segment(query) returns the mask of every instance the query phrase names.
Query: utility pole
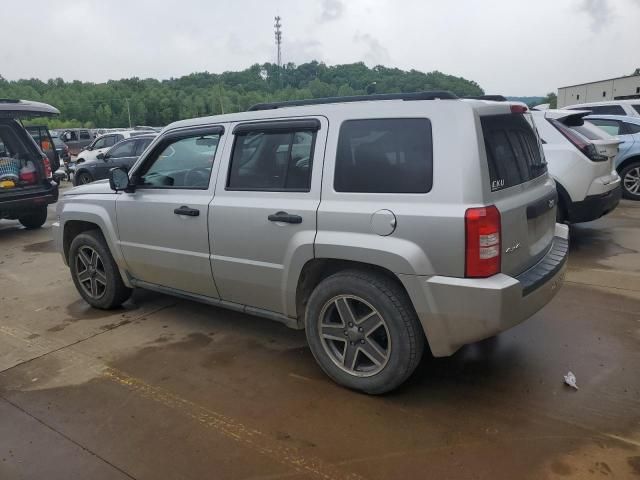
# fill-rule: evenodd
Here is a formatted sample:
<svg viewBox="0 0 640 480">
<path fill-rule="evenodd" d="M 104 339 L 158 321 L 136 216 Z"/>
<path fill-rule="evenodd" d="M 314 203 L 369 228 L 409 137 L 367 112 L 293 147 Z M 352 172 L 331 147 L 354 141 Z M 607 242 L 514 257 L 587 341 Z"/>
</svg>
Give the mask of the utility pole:
<svg viewBox="0 0 640 480">
<path fill-rule="evenodd" d="M 281 50 L 282 37 L 281 24 L 281 16 L 276 16 L 274 25 L 275 33 L 275 38 L 277 49 L 277 62 L 278 70 L 280 71 L 282 65 Z"/>
<path fill-rule="evenodd" d="M 125 99 L 128 113 L 129 128 L 131 129 L 132 127 L 131 116 L 130 112 L 129 99 L 127 98 Z"/>
</svg>

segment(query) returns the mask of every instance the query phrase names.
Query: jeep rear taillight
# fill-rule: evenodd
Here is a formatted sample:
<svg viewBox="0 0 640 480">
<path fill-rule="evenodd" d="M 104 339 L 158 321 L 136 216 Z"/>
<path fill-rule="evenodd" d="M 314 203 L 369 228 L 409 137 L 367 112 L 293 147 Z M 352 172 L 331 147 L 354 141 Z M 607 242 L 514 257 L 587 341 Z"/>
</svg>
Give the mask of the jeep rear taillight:
<svg viewBox="0 0 640 480">
<path fill-rule="evenodd" d="M 44 167 L 45 175 L 47 179 L 52 179 L 53 177 L 51 166 L 49 158 L 45 156 L 42 160 L 43 162 Z"/>
<path fill-rule="evenodd" d="M 466 246 L 465 250 L 465 276 L 471 278 L 483 278 L 491 276 L 500 272 L 501 254 L 501 218 L 498 210 L 494 205 L 485 207 L 467 209 L 465 215 Z"/>
</svg>

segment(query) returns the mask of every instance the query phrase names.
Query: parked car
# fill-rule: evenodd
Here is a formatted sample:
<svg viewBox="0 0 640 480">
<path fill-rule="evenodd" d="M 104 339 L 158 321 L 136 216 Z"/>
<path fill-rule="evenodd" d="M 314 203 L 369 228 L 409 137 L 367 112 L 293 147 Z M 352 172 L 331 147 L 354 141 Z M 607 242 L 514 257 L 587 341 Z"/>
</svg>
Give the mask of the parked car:
<svg viewBox="0 0 640 480">
<path fill-rule="evenodd" d="M 24 127 L 28 133 L 29 133 L 49 159 L 51 167 L 54 172 L 60 168 L 60 157 L 53 138 L 47 127 L 43 125 L 32 125 Z"/>
<path fill-rule="evenodd" d="M 550 109 L 542 111 L 533 111 L 532 116 L 542 141 L 549 171 L 556 182 L 558 193 L 558 201 L 557 218 L 558 222 L 576 223 L 592 221 L 605 215 L 615 209 L 621 198 L 620 178 L 613 164 L 614 159 L 618 152 L 619 140 L 584 122 L 584 117 L 590 112 Z"/>
<path fill-rule="evenodd" d="M 29 229 L 39 228 L 45 223 L 47 216 L 47 205 L 56 202 L 58 197 L 58 186 L 53 180 L 51 162 L 28 132 L 24 128 L 18 119 L 58 115 L 59 111 L 48 104 L 23 100 L 0 99 L 0 219 L 18 220 L 23 226 Z"/>
<path fill-rule="evenodd" d="M 139 156 L 149 145 L 157 134 L 139 135 L 119 142 L 104 153 L 98 154 L 96 158 L 76 165 L 74 180 L 74 185 L 80 185 L 107 178 L 110 169 L 116 167 L 123 167 L 127 170 L 131 168 Z"/>
<path fill-rule="evenodd" d="M 322 99 L 259 105 L 247 112 L 181 121 L 166 127 L 129 171 L 114 167 L 108 180 L 73 188 L 60 201 L 53 236 L 81 296 L 94 308 L 111 309 L 127 301 L 134 287 L 150 289 L 277 320 L 293 328 L 304 328 L 311 351 L 323 370 L 340 385 L 370 393 L 384 393 L 402 384 L 415 369 L 427 344 L 435 357 L 451 355 L 463 345 L 490 337 L 527 319 L 551 300 L 562 285 L 568 246 L 568 227 L 555 223 L 557 192 L 545 165 L 538 137 L 521 105 L 475 100 L 460 100 L 446 91 Z"/>
<path fill-rule="evenodd" d="M 619 116 L 611 115 L 590 115 L 584 118 L 590 123 L 602 129 L 611 135 L 616 136 L 620 139 L 619 152 L 615 160 L 615 166 L 622 180 L 622 193 L 623 197 L 633 200 L 640 200 L 640 117 Z"/>
<path fill-rule="evenodd" d="M 640 98 L 633 100 L 617 100 L 586 103 L 563 107 L 563 109 L 573 110 L 588 111 L 594 114 L 603 115 L 622 115 L 640 117 Z"/>
<path fill-rule="evenodd" d="M 96 159 L 96 157 L 107 152 L 112 147 L 123 139 L 144 135 L 155 132 L 132 130 L 126 130 L 102 135 L 97 138 L 78 154 L 76 162 L 77 166 L 86 161 L 91 161 Z"/>
<path fill-rule="evenodd" d="M 80 152 L 93 141 L 93 136 L 89 129 L 83 129 L 76 128 L 64 130 L 61 134 L 60 137 L 64 143 L 68 146 L 71 155 L 76 155 Z"/>
</svg>

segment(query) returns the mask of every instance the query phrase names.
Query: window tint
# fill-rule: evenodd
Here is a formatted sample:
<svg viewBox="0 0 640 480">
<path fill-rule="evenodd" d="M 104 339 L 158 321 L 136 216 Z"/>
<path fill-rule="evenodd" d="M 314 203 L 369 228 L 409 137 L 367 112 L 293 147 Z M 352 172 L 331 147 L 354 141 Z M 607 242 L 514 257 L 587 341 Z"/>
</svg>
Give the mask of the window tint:
<svg viewBox="0 0 640 480">
<path fill-rule="evenodd" d="M 194 188 L 207 189 L 220 135 L 218 134 L 202 134 L 195 136 L 184 137 L 164 142 L 155 149 L 154 159 L 143 171 L 140 180 L 140 184 L 148 186 L 171 188 Z"/>
<path fill-rule="evenodd" d="M 507 114 L 503 115 L 484 116 L 481 120 L 489 169 L 491 185 L 491 190 L 496 191 L 526 182 L 541 175 L 546 172 L 546 166 L 537 137 L 532 128 L 523 115 Z"/>
<path fill-rule="evenodd" d="M 635 104 L 631 106 L 636 110 L 636 113 L 637 111 L 640 115 L 640 104 Z"/>
<path fill-rule="evenodd" d="M 233 153 L 227 185 L 227 189 L 254 190 L 293 191 L 308 191 L 310 187 L 313 147 L 315 143 L 315 131 L 252 131 L 236 134 Z"/>
<path fill-rule="evenodd" d="M 630 134 L 635 134 L 640 133 L 640 125 L 625 122 L 624 124 L 626 131 L 625 133 Z"/>
<path fill-rule="evenodd" d="M 109 157 L 113 158 L 117 158 L 130 157 L 134 156 L 135 146 L 135 141 L 124 141 L 113 147 L 109 152 Z"/>
<path fill-rule="evenodd" d="M 589 119 L 589 122 L 597 126 L 606 132 L 610 135 L 616 136 L 620 134 L 621 123 L 617 121 L 612 120 L 596 119 Z"/>
<path fill-rule="evenodd" d="M 108 144 L 107 141 L 109 137 L 107 136 L 103 136 L 105 137 L 101 137 L 93 142 L 92 147 L 92 148 L 97 149 L 104 148 L 111 145 Z"/>
<path fill-rule="evenodd" d="M 141 139 L 137 141 L 137 147 L 136 145 L 135 155 L 137 156 L 141 155 L 144 150 L 146 149 L 153 139 L 151 138 L 144 138 L 146 139 Z"/>
<path fill-rule="evenodd" d="M 90 133 L 87 131 L 86 130 L 82 130 L 81 132 L 80 130 L 80 139 L 84 140 L 89 139 L 91 139 Z"/>
<path fill-rule="evenodd" d="M 433 165 L 432 150 L 431 123 L 428 119 L 372 119 L 370 120 L 350 120 L 343 123 L 340 129 L 336 159 L 334 182 L 334 189 L 339 192 L 398 193 L 426 193 L 431 190 Z"/>
<path fill-rule="evenodd" d="M 625 112 L 622 106 L 618 105 L 601 105 L 599 106 L 594 106 L 589 108 L 594 114 L 607 115 L 625 115 Z"/>
<path fill-rule="evenodd" d="M 70 140 L 67 141 L 76 141 L 78 140 L 77 133 L 74 131 L 70 131 L 66 133 L 70 136 Z"/>
</svg>

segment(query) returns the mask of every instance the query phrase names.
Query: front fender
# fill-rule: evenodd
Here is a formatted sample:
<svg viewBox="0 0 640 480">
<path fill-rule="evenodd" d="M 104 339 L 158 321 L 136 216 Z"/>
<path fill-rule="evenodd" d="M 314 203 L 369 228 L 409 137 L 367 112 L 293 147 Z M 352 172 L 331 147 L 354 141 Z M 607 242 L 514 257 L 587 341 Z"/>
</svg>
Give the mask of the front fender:
<svg viewBox="0 0 640 480">
<path fill-rule="evenodd" d="M 127 277 L 124 273 L 127 268 L 126 263 L 118 242 L 117 227 L 115 223 L 115 195 L 92 195 L 91 198 L 81 199 L 73 199 L 71 200 L 67 197 L 58 212 L 60 227 L 60 235 L 64 238 L 64 232 L 68 222 L 75 221 L 88 222 L 96 225 L 101 231 L 106 241 L 110 251 L 120 271 L 124 282 L 130 287 L 130 284 Z M 61 247 L 62 249 L 63 242 L 59 242 Z M 113 197 L 107 199 L 103 197 Z"/>
</svg>

